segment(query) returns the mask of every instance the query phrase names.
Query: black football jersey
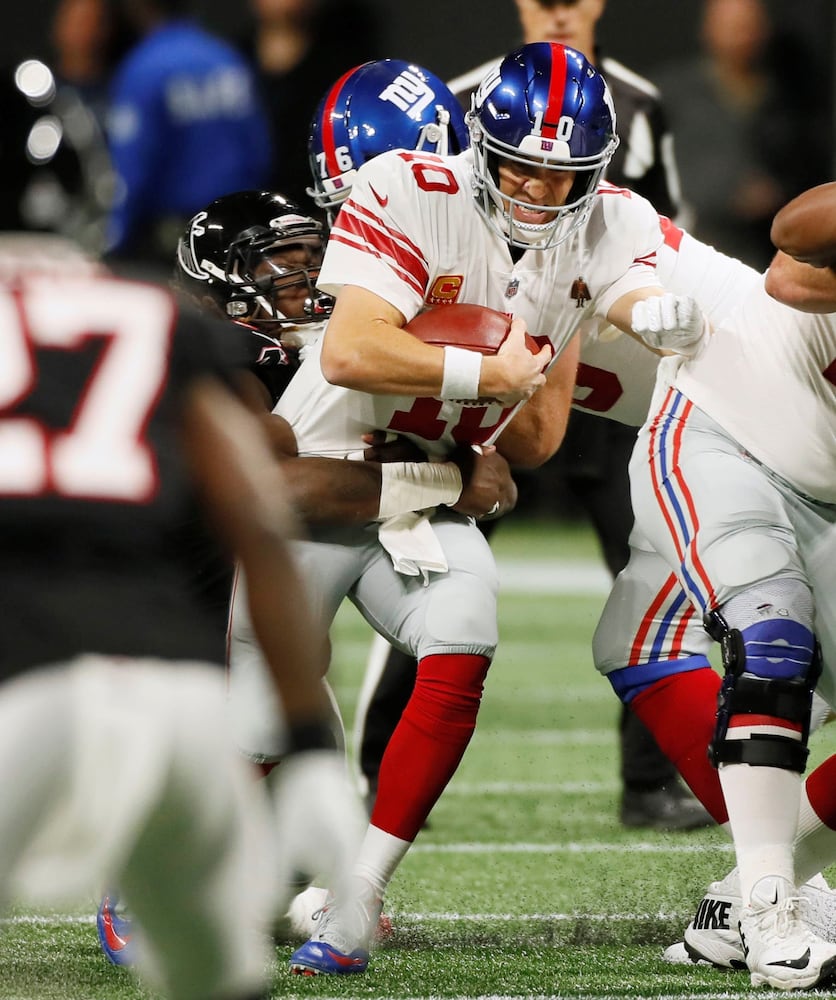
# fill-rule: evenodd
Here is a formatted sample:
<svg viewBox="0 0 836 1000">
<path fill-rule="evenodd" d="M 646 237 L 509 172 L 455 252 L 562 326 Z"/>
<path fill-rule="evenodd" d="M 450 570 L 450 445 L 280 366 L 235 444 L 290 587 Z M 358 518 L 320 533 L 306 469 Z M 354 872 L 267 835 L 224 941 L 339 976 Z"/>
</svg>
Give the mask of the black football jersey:
<svg viewBox="0 0 836 1000">
<path fill-rule="evenodd" d="M 243 323 L 228 323 L 227 334 L 230 342 L 234 344 L 241 364 L 258 377 L 269 393 L 272 407 L 275 406 L 299 366 L 298 352 L 294 349 L 282 345 L 278 339 L 259 329 Z"/>
<path fill-rule="evenodd" d="M 205 522 L 201 511 L 197 510 L 173 532 L 170 550 L 173 557 L 179 559 L 187 569 L 190 591 L 210 615 L 214 626 L 219 658 L 225 654 L 229 603 L 234 566 L 229 554 L 222 550 Z M 218 336 L 232 357 L 232 370 L 245 369 L 255 374 L 266 388 L 274 407 L 299 366 L 298 352 L 284 346 L 270 334 L 244 323 L 219 320 Z"/>
<path fill-rule="evenodd" d="M 14 286 L 0 286 L 0 491 L 0 609 L 0 677 L 7 677 L 31 665 L 60 661 L 81 652 L 194 659 L 221 658 L 216 632 L 195 594 L 188 564 L 173 556 L 172 537 L 194 516 L 197 505 L 179 441 L 178 411 L 183 391 L 195 379 L 208 374 L 224 377 L 242 361 L 240 349 L 228 335 L 229 325 L 187 312 L 163 288 L 108 278 L 32 277 Z"/>
</svg>

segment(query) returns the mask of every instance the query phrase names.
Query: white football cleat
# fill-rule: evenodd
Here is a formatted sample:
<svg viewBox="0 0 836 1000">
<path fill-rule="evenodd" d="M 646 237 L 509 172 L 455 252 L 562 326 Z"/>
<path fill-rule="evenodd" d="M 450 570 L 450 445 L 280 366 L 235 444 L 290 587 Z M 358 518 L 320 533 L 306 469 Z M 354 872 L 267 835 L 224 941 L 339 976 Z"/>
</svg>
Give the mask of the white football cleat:
<svg viewBox="0 0 836 1000">
<path fill-rule="evenodd" d="M 667 963 L 672 964 L 689 964 L 712 965 L 707 960 L 700 957 L 695 958 L 687 951 L 684 941 L 680 941 L 668 946 L 662 954 L 662 960 Z"/>
<path fill-rule="evenodd" d="M 356 877 L 352 881 L 351 892 L 340 899 L 329 893 L 325 904 L 319 914 L 315 932 L 307 942 L 293 952 L 290 961 L 291 973 L 309 976 L 327 974 L 354 974 L 366 972 L 371 948 L 376 936 L 383 900 L 366 880 Z"/>
<path fill-rule="evenodd" d="M 742 907 L 740 911 L 740 937 L 753 986 L 767 985 L 780 990 L 807 989 L 827 981 L 836 974 L 836 944 L 825 941 L 813 932 L 800 917 L 800 900 L 789 880 L 778 876 L 767 876 L 760 879 L 753 888 L 750 905 Z"/>
<path fill-rule="evenodd" d="M 742 904 L 738 872 L 735 867 L 724 879 L 711 884 L 684 933 L 684 941 L 671 946 L 663 955 L 664 960 L 670 962 L 690 961 L 694 963 L 708 963 L 717 968 L 730 969 L 743 969 L 747 967 L 738 929 Z M 827 941 L 836 941 L 836 895 L 821 875 L 816 875 L 799 888 L 799 914 L 817 935 Z"/>
<path fill-rule="evenodd" d="M 320 913 L 325 904 L 328 894 L 328 889 L 316 886 L 310 886 L 292 899 L 285 917 L 288 925 L 288 932 L 292 937 L 306 940 L 314 934 Z"/>
<path fill-rule="evenodd" d="M 282 925 L 287 937 L 304 941 L 312 937 L 315 933 L 328 896 L 328 889 L 311 885 L 292 899 Z M 393 933 L 391 917 L 381 912 L 379 916 L 374 939 L 375 943 L 380 943 L 389 939 Z"/>
<path fill-rule="evenodd" d="M 743 969 L 747 968 L 738 928 L 739 917 L 742 903 L 737 869 L 733 869 L 723 880 L 711 883 L 709 889 L 699 904 L 695 914 L 685 931 L 683 945 L 691 961 L 695 963 L 706 962 L 718 968 L 733 969 Z"/>
</svg>

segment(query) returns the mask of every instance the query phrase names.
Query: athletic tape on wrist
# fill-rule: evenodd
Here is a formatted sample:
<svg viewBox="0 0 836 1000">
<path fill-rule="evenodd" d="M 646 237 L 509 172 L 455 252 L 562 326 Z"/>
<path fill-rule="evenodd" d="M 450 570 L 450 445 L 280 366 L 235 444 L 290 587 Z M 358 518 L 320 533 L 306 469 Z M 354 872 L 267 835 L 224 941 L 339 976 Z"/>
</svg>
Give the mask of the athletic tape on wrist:
<svg viewBox="0 0 836 1000">
<path fill-rule="evenodd" d="M 451 346 L 443 347 L 444 355 L 443 377 L 440 398 L 447 400 L 470 400 L 478 398 L 482 359 L 482 355 L 478 352 Z"/>
<path fill-rule="evenodd" d="M 451 462 L 437 463 L 426 462 L 416 463 L 382 463 L 381 494 L 378 518 L 382 520 L 403 513 L 422 510 L 440 505 L 451 505 L 456 503 L 461 495 L 463 487 L 461 472 L 457 465 Z"/>
</svg>

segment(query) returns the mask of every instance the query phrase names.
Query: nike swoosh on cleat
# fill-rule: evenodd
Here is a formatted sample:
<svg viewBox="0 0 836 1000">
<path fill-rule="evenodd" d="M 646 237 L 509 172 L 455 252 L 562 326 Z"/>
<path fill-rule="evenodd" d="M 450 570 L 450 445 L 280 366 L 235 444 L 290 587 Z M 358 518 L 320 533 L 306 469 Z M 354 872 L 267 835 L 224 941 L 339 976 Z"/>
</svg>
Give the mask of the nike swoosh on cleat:
<svg viewBox="0 0 836 1000">
<path fill-rule="evenodd" d="M 809 947 L 805 954 L 795 959 L 782 960 L 766 963 L 768 965 L 774 967 L 783 967 L 795 969 L 803 969 L 808 967 L 811 953 Z"/>
<path fill-rule="evenodd" d="M 103 913 L 102 917 L 103 931 L 106 942 L 108 946 L 112 951 L 117 952 L 121 951 L 128 945 L 130 938 L 122 938 L 116 931 L 113 925 L 113 916 L 108 908 Z"/>
<path fill-rule="evenodd" d="M 345 967 L 351 967 L 362 963 L 366 959 L 340 954 L 333 951 L 330 956 L 336 963 Z"/>
</svg>

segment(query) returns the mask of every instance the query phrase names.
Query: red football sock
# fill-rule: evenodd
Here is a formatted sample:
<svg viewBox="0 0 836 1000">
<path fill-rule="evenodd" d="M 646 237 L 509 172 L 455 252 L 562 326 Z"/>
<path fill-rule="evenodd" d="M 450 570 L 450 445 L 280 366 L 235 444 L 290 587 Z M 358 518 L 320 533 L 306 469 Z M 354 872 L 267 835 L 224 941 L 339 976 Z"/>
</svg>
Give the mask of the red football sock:
<svg viewBox="0 0 836 1000">
<path fill-rule="evenodd" d="M 708 749 L 714 732 L 718 690 L 721 683 L 720 677 L 713 669 L 706 667 L 697 670 L 674 674 L 659 680 L 636 696 L 631 703 L 631 707 L 650 731 L 662 751 L 674 763 L 683 779 L 716 821 L 721 824 L 727 822 L 728 816 L 717 771 L 708 760 Z"/>
<path fill-rule="evenodd" d="M 455 771 L 474 731 L 484 681 L 490 662 L 486 657 L 469 655 L 432 655 L 419 660 L 414 690 L 381 760 L 375 804 L 371 817 L 372 825 L 402 840 L 413 840 Z"/>
<path fill-rule="evenodd" d="M 806 792 L 810 805 L 824 824 L 831 829 L 836 829 L 836 755 L 832 755 L 808 775 L 805 784 Z"/>
</svg>

